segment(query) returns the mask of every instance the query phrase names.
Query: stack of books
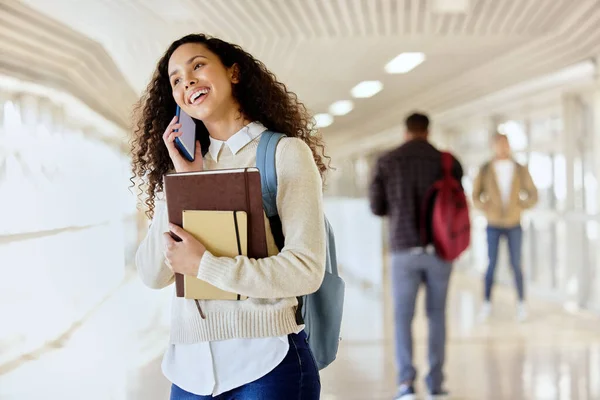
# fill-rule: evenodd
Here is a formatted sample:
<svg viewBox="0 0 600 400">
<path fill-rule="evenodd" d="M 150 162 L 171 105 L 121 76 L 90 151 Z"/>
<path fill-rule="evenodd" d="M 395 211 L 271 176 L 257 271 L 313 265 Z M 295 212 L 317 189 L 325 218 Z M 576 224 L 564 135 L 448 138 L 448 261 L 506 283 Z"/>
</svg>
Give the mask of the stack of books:
<svg viewBox="0 0 600 400">
<path fill-rule="evenodd" d="M 197 239 L 216 257 L 228 257 L 245 256 L 256 259 L 267 257 L 267 249 L 260 175 L 257 168 L 218 170 L 188 173 L 174 173 L 165 175 L 164 182 L 169 222 L 182 227 Z M 190 299 L 217 300 L 244 300 L 243 296 L 221 290 L 195 277 L 176 274 L 176 296 Z"/>
</svg>

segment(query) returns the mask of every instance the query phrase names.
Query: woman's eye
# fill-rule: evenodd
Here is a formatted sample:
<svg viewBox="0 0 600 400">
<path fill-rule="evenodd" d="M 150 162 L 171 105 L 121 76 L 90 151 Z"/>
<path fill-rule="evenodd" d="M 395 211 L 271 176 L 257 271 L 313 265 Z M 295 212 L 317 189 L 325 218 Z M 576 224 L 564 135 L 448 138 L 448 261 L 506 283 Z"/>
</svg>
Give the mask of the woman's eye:
<svg viewBox="0 0 600 400">
<path fill-rule="evenodd" d="M 180 79 L 178 78 L 174 80 L 173 83 L 174 86 L 178 84 L 180 81 Z"/>
<path fill-rule="evenodd" d="M 196 64 L 196 67 L 195 65 L 194 70 L 198 69 L 204 65 L 205 64 L 198 63 L 200 64 Z"/>
</svg>

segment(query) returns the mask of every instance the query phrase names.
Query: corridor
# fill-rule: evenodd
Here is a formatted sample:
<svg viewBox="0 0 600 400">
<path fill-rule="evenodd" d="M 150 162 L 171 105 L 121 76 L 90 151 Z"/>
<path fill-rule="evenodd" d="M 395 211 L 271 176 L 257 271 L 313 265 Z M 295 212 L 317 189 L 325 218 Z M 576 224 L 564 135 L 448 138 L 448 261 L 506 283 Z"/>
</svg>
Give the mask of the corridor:
<svg viewBox="0 0 600 400">
<path fill-rule="evenodd" d="M 323 400 L 391 400 L 397 391 L 389 262 L 390 249 L 411 249 L 424 243 L 417 240 L 397 246 L 392 233 L 406 230 L 423 240 L 423 192 L 400 197 L 385 189 L 387 205 L 416 207 L 375 217 L 370 203 L 383 156 L 415 140 L 425 140 L 439 150 L 452 153 L 463 167 L 459 179 L 469 204 L 470 247 L 455 261 L 448 304 L 448 341 L 445 370 L 446 386 L 454 400 L 600 400 L 600 19 L 599 0 L 0 0 L 0 353 L 0 400 L 168 400 L 170 387 L 161 370 L 161 360 L 169 339 L 172 287 L 158 292 L 143 286 L 135 270 L 135 253 L 151 222 L 147 217 L 154 195 L 160 196 L 164 174 L 174 170 L 198 172 L 218 162 L 220 150 L 205 153 L 205 164 L 186 165 L 165 134 L 173 117 L 193 117 L 185 136 L 226 146 L 248 168 L 233 137 L 253 125 L 302 138 L 323 174 L 323 208 L 335 232 L 336 256 L 346 290 L 339 359 L 321 373 Z M 482 304 L 483 278 L 489 262 L 488 226 L 521 230 L 520 265 L 523 271 L 529 319 L 519 323 L 509 252 L 502 241 L 498 258 L 492 317 L 484 323 L 478 318 Z M 427 372 L 427 321 L 421 292 L 414 324 L 418 399 L 426 399 L 423 379 Z M 229 82 L 206 75 L 205 63 L 180 62 L 166 51 L 180 49 L 178 38 L 193 38 L 194 58 L 206 58 Z M 305 200 L 318 204 L 321 186 L 314 182 L 314 198 L 305 189 L 294 195 L 287 215 L 317 217 Z M 390 166 L 388 176 L 403 178 L 390 188 L 431 188 L 431 182 L 410 182 L 424 173 Z M 298 260 L 317 260 L 318 236 L 297 233 L 298 240 L 314 241 Z M 307 172 L 313 167 L 284 156 L 277 171 Z M 178 74 L 186 71 L 191 93 L 174 95 Z M 407 151 L 407 166 L 420 164 L 419 151 Z M 301 187 L 300 173 L 293 181 L 277 178 L 282 187 Z M 221 188 L 212 184 L 203 195 Z M 391 214 L 408 218 L 401 224 Z"/>
<path fill-rule="evenodd" d="M 513 292 L 503 287 L 498 289 L 493 317 L 487 324 L 477 322 L 480 286 L 479 281 L 458 270 L 453 277 L 449 307 L 449 336 L 447 373 L 447 385 L 454 399 L 592 400 L 600 398 L 600 339 L 594 319 L 583 314 L 572 315 L 554 305 L 538 301 L 531 302 L 530 319 L 522 325 L 514 321 Z M 0 400 L 84 399 L 89 400 L 162 400 L 168 398 L 169 387 L 160 370 L 160 361 L 168 336 L 168 310 L 169 290 L 158 292 L 145 288 L 133 275 L 79 326 L 62 339 L 14 363 L 0 366 Z M 395 390 L 392 332 L 393 327 L 389 318 L 391 305 L 386 294 L 375 293 L 357 283 L 349 282 L 342 343 L 338 360 L 322 373 L 323 400 L 342 400 L 391 399 Z M 426 328 L 421 299 L 414 328 L 416 334 L 415 351 L 420 373 L 426 372 Z"/>
</svg>

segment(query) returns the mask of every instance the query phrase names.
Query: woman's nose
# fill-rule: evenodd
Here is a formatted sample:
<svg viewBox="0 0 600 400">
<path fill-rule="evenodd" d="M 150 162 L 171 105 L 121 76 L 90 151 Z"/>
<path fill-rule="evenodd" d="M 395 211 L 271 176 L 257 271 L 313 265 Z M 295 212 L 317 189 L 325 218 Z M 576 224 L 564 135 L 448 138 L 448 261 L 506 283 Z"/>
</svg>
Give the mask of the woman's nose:
<svg viewBox="0 0 600 400">
<path fill-rule="evenodd" d="M 186 84 L 186 89 L 188 89 L 192 86 L 196 84 L 198 82 L 195 80 L 188 80 Z"/>
</svg>

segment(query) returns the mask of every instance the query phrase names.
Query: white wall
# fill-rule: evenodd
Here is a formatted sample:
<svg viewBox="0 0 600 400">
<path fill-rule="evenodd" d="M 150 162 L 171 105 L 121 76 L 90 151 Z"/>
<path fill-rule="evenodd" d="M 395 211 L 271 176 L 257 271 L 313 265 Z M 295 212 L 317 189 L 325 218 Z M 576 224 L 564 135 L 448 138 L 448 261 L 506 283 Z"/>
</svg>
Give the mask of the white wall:
<svg viewBox="0 0 600 400">
<path fill-rule="evenodd" d="M 122 283 L 126 272 L 126 253 L 131 249 L 131 241 L 137 239 L 130 232 L 135 223 L 135 199 L 128 191 L 129 157 L 102 138 L 125 134 L 118 131 L 107 131 L 82 117 L 78 119 L 66 118 L 65 106 L 56 100 L 25 92 L 12 92 L 0 86 L 0 272 L 2 276 L 0 283 L 0 342 L 7 345 L 0 348 L 0 364 L 16 358 L 60 337 Z"/>
<path fill-rule="evenodd" d="M 325 199 L 325 211 L 335 233 L 338 258 L 341 276 L 348 280 L 357 281 L 362 284 L 366 284 L 377 290 L 382 289 L 383 279 L 383 247 L 382 220 L 372 215 L 370 211 L 368 201 L 364 199 L 335 197 Z"/>
</svg>

